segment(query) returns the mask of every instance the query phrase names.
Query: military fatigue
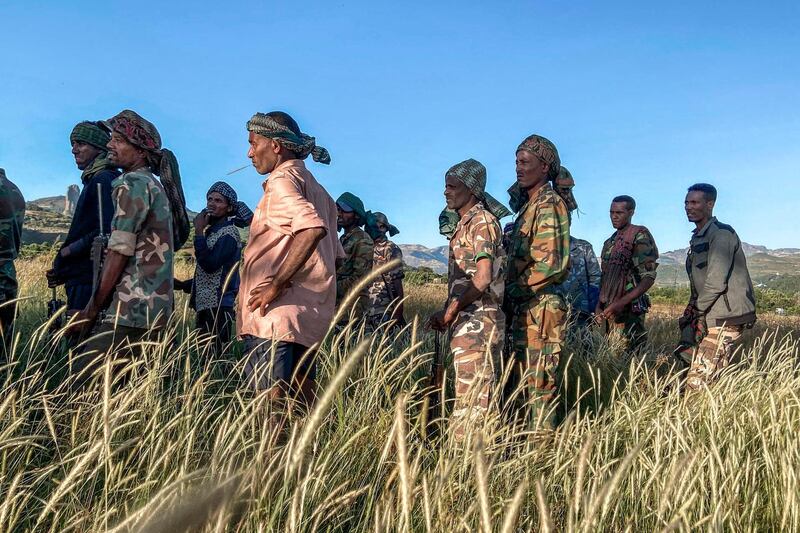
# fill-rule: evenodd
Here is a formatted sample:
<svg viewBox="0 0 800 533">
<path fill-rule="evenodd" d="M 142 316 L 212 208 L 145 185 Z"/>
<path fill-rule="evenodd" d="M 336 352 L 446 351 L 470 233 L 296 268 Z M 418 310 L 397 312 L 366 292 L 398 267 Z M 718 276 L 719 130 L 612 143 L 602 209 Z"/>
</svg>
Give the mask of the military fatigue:
<svg viewBox="0 0 800 533">
<path fill-rule="evenodd" d="M 712 383 L 718 378 L 720 372 L 729 365 L 736 348 L 740 343 L 744 326 L 739 324 L 734 326 L 712 327 L 708 328 L 708 332 L 698 345 L 687 347 L 682 351 L 681 356 L 684 360 L 691 361 L 685 385 L 688 390 L 698 390 Z"/>
<path fill-rule="evenodd" d="M 369 309 L 368 318 L 370 326 L 376 328 L 382 323 L 391 319 L 393 314 L 388 309 L 393 302 L 397 305 L 396 299 L 399 295 L 394 294 L 393 286 L 398 280 L 402 280 L 404 276 L 402 261 L 402 252 L 398 246 L 390 240 L 384 238 L 374 241 L 373 268 L 379 268 L 394 260 L 401 260 L 400 264 L 371 283 L 368 289 Z"/>
<path fill-rule="evenodd" d="M 512 385 L 524 384 L 528 414 L 533 425 L 553 426 L 552 402 L 557 389 L 556 374 L 565 333 L 564 329 L 567 309 L 561 285 L 568 275 L 569 251 L 569 216 L 564 202 L 547 182 L 520 208 L 510 237 L 506 289 L 506 308 L 511 317 L 510 328 L 513 354 L 516 361 Z"/>
<path fill-rule="evenodd" d="M 173 242 L 172 219 L 169 201 L 159 181 L 148 169 L 141 169 L 121 175 L 112 182 L 115 211 L 111 226 L 108 248 L 130 258 L 117 285 L 106 321 L 129 327 L 146 329 L 163 327 L 172 311 L 173 303 Z"/>
<path fill-rule="evenodd" d="M 579 321 L 584 320 L 595 311 L 601 278 L 601 271 L 600 264 L 593 250 L 591 243 L 581 239 L 570 237 L 570 259 L 569 274 L 563 285 L 566 302 L 571 314 Z"/>
<path fill-rule="evenodd" d="M 18 187 L 7 179 L 4 169 L 0 168 L 0 333 L 2 333 L 5 346 L 9 344 L 13 335 L 13 322 L 16 311 L 16 300 L 18 293 L 18 285 L 14 261 L 18 255 L 21 243 L 21 237 L 25 211 L 25 201 Z"/>
<path fill-rule="evenodd" d="M 337 261 L 336 276 L 336 282 L 337 306 L 360 281 L 371 272 L 373 261 L 373 240 L 362 228 L 355 226 L 341 236 L 340 241 L 346 257 Z M 357 316 L 362 316 L 366 311 L 368 296 L 368 287 L 363 287 L 356 305 Z"/>
<path fill-rule="evenodd" d="M 622 340 L 627 352 L 635 352 L 647 341 L 647 331 L 645 325 L 645 315 L 649 307 L 649 298 L 645 294 L 636 301 L 631 303 L 611 321 L 604 321 L 604 326 L 607 333 Z M 656 279 L 657 260 L 659 255 L 655 241 L 647 228 L 639 225 L 639 229 L 634 236 L 629 269 L 625 282 L 625 293 L 630 292 L 646 278 Z M 611 237 L 604 242 L 601 259 L 603 265 L 604 277 L 608 275 L 607 270 L 619 232 L 615 232 Z"/>
<path fill-rule="evenodd" d="M 456 434 L 462 434 L 468 421 L 485 416 L 489 406 L 491 389 L 495 381 L 495 367 L 499 362 L 504 340 L 505 318 L 502 309 L 504 290 L 505 251 L 502 246 L 502 234 L 499 221 L 479 202 L 461 217 L 449 245 L 448 282 L 449 302 L 458 297 L 471 285 L 473 276 L 477 273 L 477 263 L 484 258 L 492 262 L 492 278 L 489 286 L 482 296 L 460 311 L 456 319 L 451 326 L 450 347 L 454 363 L 456 403 L 453 413 L 453 418 Z"/>
</svg>

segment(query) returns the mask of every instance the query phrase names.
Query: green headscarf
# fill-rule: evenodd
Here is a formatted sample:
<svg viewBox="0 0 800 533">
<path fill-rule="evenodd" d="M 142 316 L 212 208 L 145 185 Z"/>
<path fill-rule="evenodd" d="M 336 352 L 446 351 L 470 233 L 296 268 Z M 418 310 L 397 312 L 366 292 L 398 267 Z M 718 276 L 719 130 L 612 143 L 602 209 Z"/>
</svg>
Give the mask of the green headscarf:
<svg viewBox="0 0 800 533">
<path fill-rule="evenodd" d="M 335 202 L 340 205 L 344 205 L 352 209 L 361 219 L 361 225 L 367 222 L 367 212 L 361 199 L 349 192 L 344 192 Z"/>
<path fill-rule="evenodd" d="M 70 135 L 70 142 L 82 142 L 93 146 L 104 152 L 108 150 L 107 145 L 110 140 L 110 136 L 108 132 L 103 129 L 95 122 L 84 121 L 77 124 L 73 129 Z"/>
<path fill-rule="evenodd" d="M 487 210 L 500 219 L 512 213 L 502 204 L 485 191 L 487 176 L 486 167 L 474 159 L 469 159 L 452 166 L 446 173 L 446 177 L 454 177 L 460 180 L 470 191 L 477 199 L 483 203 Z"/>
</svg>

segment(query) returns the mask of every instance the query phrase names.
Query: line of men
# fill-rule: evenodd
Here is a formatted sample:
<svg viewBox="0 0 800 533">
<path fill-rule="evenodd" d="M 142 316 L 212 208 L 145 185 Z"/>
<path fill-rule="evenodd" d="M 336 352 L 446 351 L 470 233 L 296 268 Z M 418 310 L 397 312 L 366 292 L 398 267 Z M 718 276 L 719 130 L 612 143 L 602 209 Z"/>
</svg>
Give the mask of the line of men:
<svg viewBox="0 0 800 533">
<path fill-rule="evenodd" d="M 648 228 L 631 224 L 636 202 L 627 195 L 613 198 L 610 213 L 615 232 L 604 244 L 599 285 L 595 257 L 588 242 L 570 238 L 571 212 L 577 209 L 572 175 L 562 166 L 555 144 L 540 135 L 530 135 L 516 148 L 516 181 L 508 191 L 515 218 L 504 233 L 499 220 L 512 213 L 486 192 L 486 168 L 473 158 L 456 164 L 445 173 L 444 193 L 447 208 L 440 216 L 440 231 L 450 239 L 447 303 L 428 321 L 431 328 L 449 332 L 456 379 L 455 427 L 486 416 L 500 367 L 510 366 L 511 388 L 523 393 L 508 402 L 518 417 L 535 427 L 551 427 L 556 424 L 553 402 L 558 387 L 557 372 L 570 313 L 581 323 L 597 322 L 626 338 L 628 350 L 635 354 L 645 340 L 646 293 L 655 281 L 658 251 Z M 373 267 L 402 257 L 399 248 L 387 238 L 397 233 L 384 214 L 368 212 L 359 197 L 347 192 L 334 201 L 305 165 L 306 158 L 329 165 L 331 156 L 286 113 L 276 111 L 256 114 L 247 122 L 249 157 L 258 174 L 264 175 L 263 194 L 250 222 L 250 236 L 241 261 L 239 296 L 236 303 L 236 333 L 245 345 L 245 373 L 251 386 L 277 400 L 291 394 L 310 404 L 316 392 L 315 351 L 327 334 L 337 305 Z M 76 207 L 77 213 L 101 203 L 114 206 L 92 228 L 91 217 L 77 217 L 47 277 L 52 284 L 66 283 L 69 309 L 78 310 L 68 332 L 84 338 L 99 321 L 98 329 L 72 367 L 88 377 L 98 356 L 112 350 L 124 351 L 163 329 L 173 308 L 173 254 L 187 239 L 190 229 L 175 155 L 163 148 L 157 127 L 129 109 L 107 121 L 78 124 L 70 137 L 84 185 Z M 717 191 L 708 184 L 689 187 L 684 209 L 695 226 L 687 266 L 693 293 L 681 323 L 681 342 L 677 353 L 690 361 L 687 386 L 695 389 L 711 382 L 728 363 L 742 330 L 755 322 L 755 299 L 740 242 L 733 229 L 712 217 Z M 13 261 L 19 249 L 24 199 L 0 170 L 0 245 L 0 284 L 5 302 L 17 297 Z M 367 316 L 371 326 L 403 323 L 403 300 L 401 267 L 366 286 L 357 297 L 356 316 Z M 109 234 L 101 277 L 94 288 L 86 275 L 87 242 L 103 232 Z M 502 360 L 505 343 L 512 358 Z M 0 314 L 4 329 L 11 322 Z"/>
</svg>

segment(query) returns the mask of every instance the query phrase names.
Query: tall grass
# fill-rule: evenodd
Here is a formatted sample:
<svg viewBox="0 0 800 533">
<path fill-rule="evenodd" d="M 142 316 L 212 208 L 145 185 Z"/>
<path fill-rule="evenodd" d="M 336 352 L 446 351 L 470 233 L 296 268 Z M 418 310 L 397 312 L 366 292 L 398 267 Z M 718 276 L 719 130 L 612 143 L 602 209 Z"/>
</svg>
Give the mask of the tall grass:
<svg viewBox="0 0 800 533">
<path fill-rule="evenodd" d="M 19 268 L 23 284 L 18 333 L 13 355 L 4 372 L 0 402 L 0 531 L 343 531 L 505 531 L 800 530 L 800 375 L 797 370 L 798 342 L 793 323 L 765 319 L 749 335 L 740 360 L 710 391 L 680 397 L 668 354 L 676 337 L 672 320 L 665 316 L 650 317 L 651 338 L 644 360 L 623 361 L 604 340 L 593 334 L 569 340 L 561 371 L 564 384 L 559 407 L 565 419 L 556 432 L 530 434 L 494 423 L 465 443 L 450 439 L 446 430 L 423 439 L 425 386 L 434 341 L 416 323 L 400 334 L 379 331 L 369 336 L 353 325 L 332 334 L 320 350 L 319 373 L 323 394 L 310 415 L 291 411 L 289 428 L 283 438 L 273 432 L 271 404 L 244 389 L 235 350 L 227 362 L 209 358 L 210 340 L 197 337 L 183 299 L 161 341 L 146 346 L 141 360 L 128 362 L 133 377 L 117 384 L 108 362 L 99 373 L 98 387 L 72 398 L 59 393 L 65 359 L 58 337 L 41 328 L 48 294 L 43 281 L 44 259 L 34 259 Z M 442 286 L 413 288 L 406 310 L 422 320 L 442 303 Z"/>
</svg>

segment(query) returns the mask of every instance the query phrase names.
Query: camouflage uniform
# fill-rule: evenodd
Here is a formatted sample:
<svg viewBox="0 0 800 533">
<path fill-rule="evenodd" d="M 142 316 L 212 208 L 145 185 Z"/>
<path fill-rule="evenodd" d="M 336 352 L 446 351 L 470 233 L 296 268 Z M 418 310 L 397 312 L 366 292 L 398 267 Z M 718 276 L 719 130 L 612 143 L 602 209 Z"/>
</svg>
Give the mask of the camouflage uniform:
<svg viewBox="0 0 800 533">
<path fill-rule="evenodd" d="M 504 288 L 505 251 L 502 246 L 502 233 L 498 219 L 479 202 L 469 210 L 459 221 L 449 247 L 449 267 L 448 280 L 450 301 L 456 298 L 468 288 L 477 270 L 478 259 L 486 258 L 492 262 L 492 278 L 489 286 L 481 298 L 462 309 L 451 326 L 450 348 L 454 362 L 456 403 L 453 415 L 457 433 L 463 427 L 467 416 L 478 418 L 483 417 L 489 406 L 491 388 L 495 380 L 494 368 L 498 364 L 503 347 L 505 324 L 505 317 L 502 311 Z"/>
<path fill-rule="evenodd" d="M 645 315 L 649 306 L 649 299 L 645 293 L 640 299 L 625 307 L 624 311 L 618 314 L 613 321 L 605 320 L 605 331 L 611 335 L 623 337 L 625 343 L 625 349 L 629 352 L 635 352 L 647 341 L 647 332 L 645 326 Z M 656 279 L 658 251 L 655 241 L 647 228 L 640 226 L 633 239 L 633 249 L 631 255 L 631 264 L 625 284 L 625 293 L 630 292 L 646 278 Z M 615 232 L 604 244 L 601 255 L 601 259 L 604 269 L 608 268 L 615 242 L 619 232 Z"/>
<path fill-rule="evenodd" d="M 568 275 L 569 251 L 569 218 L 565 202 L 555 192 L 549 183 L 545 183 L 520 209 L 510 237 L 506 289 L 506 307 L 511 317 L 510 331 L 513 353 L 517 363 L 512 385 L 526 383 L 530 421 L 535 426 L 541 424 L 552 427 L 555 421 L 551 410 L 557 387 L 556 373 L 564 338 L 567 309 L 561 285 Z"/>
<path fill-rule="evenodd" d="M 368 295 L 370 308 L 368 316 L 369 323 L 372 328 L 376 328 L 382 323 L 392 318 L 392 313 L 388 311 L 390 306 L 398 296 L 394 294 L 393 287 L 397 280 L 402 280 L 404 276 L 402 261 L 402 252 L 396 244 L 385 238 L 380 238 L 374 241 L 374 247 L 373 264 L 374 268 L 378 268 L 394 260 L 401 260 L 400 264 L 371 283 L 368 289 Z"/>
<path fill-rule="evenodd" d="M 594 252 L 591 244 L 586 240 L 570 237 L 570 262 L 569 275 L 563 285 L 563 290 L 571 315 L 575 317 L 577 323 L 585 322 L 595 310 L 600 287 L 601 273 L 600 264 Z"/>
<path fill-rule="evenodd" d="M 18 286 L 14 261 L 18 255 L 21 243 L 21 237 L 25 211 L 25 201 L 20 191 L 6 176 L 4 169 L 0 168 L 0 328 L 5 346 L 8 346 L 13 336 L 13 322 L 16 311 L 16 302 L 6 303 L 17 299 Z"/>
<path fill-rule="evenodd" d="M 373 261 L 373 240 L 361 227 L 355 226 L 341 236 L 340 241 L 345 253 L 344 259 L 337 261 L 336 276 L 336 303 L 337 307 L 350 291 L 354 287 L 371 272 Z M 369 287 L 364 287 L 361 292 L 356 307 L 357 316 L 361 316 L 365 313 Z"/>
</svg>

